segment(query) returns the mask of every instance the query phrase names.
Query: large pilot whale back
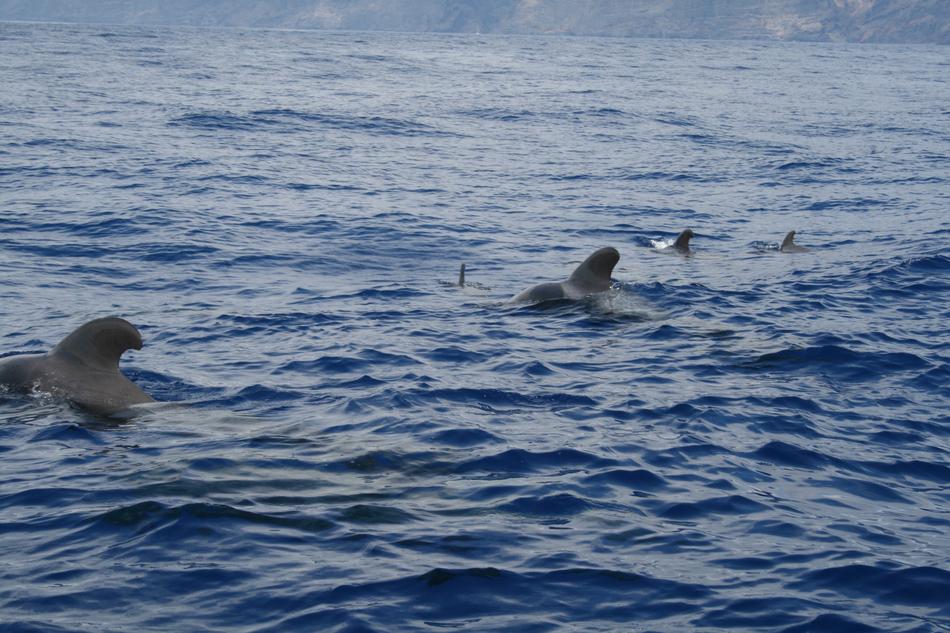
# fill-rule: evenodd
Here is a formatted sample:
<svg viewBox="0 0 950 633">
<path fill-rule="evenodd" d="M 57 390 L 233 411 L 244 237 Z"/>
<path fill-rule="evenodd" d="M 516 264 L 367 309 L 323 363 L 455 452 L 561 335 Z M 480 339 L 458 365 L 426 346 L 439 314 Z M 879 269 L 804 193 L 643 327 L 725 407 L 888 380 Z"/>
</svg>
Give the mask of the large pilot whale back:
<svg viewBox="0 0 950 633">
<path fill-rule="evenodd" d="M 129 322 L 117 317 L 108 317 L 91 321 L 79 327 L 45 354 L 11 356 L 0 360 L 0 385 L 15 391 L 26 392 L 35 391 L 49 393 L 66 399 L 95 413 L 112 414 L 134 405 L 155 401 L 122 374 L 119 368 L 120 357 L 128 349 L 142 349 L 142 338 L 137 329 Z"/>
<path fill-rule="evenodd" d="M 579 299 L 588 295 L 609 290 L 611 283 L 611 274 L 620 257 L 619 252 L 613 247 L 604 247 L 594 252 L 578 266 L 567 280 L 560 282 L 551 282 L 539 284 L 523 291 L 511 299 L 512 302 L 538 302 L 556 299 Z"/>
</svg>

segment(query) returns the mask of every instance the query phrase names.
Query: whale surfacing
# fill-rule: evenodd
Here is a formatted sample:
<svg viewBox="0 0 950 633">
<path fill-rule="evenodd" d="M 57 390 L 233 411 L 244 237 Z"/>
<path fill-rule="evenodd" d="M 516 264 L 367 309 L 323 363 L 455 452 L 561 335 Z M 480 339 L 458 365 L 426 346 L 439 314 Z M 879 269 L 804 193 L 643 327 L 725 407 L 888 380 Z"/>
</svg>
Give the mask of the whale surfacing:
<svg viewBox="0 0 950 633">
<path fill-rule="evenodd" d="M 672 245 L 673 248 L 682 253 L 690 253 L 691 251 L 689 244 L 690 239 L 692 238 L 694 234 L 692 230 L 687 228 L 681 232 L 675 241 Z"/>
<path fill-rule="evenodd" d="M 609 289 L 611 284 L 611 274 L 620 257 L 619 253 L 614 247 L 605 247 L 596 251 L 584 260 L 573 272 L 568 279 L 560 282 L 550 282 L 539 284 L 525 290 L 513 297 L 510 301 L 514 303 L 539 302 L 557 299 L 580 299 L 591 294 L 603 292 Z"/>
<path fill-rule="evenodd" d="M 810 249 L 798 245 L 794 243 L 794 238 L 797 232 L 793 230 L 787 234 L 782 243 L 779 250 L 785 253 L 795 253 L 808 252 Z"/>
<path fill-rule="evenodd" d="M 136 405 L 155 401 L 121 373 L 119 365 L 120 356 L 128 349 L 140 350 L 143 346 L 141 335 L 131 323 L 115 316 L 90 321 L 75 330 L 45 354 L 21 355 L 0 359 L 0 385 L 17 392 L 41 391 L 63 398 L 95 413 L 109 415 Z"/>
</svg>

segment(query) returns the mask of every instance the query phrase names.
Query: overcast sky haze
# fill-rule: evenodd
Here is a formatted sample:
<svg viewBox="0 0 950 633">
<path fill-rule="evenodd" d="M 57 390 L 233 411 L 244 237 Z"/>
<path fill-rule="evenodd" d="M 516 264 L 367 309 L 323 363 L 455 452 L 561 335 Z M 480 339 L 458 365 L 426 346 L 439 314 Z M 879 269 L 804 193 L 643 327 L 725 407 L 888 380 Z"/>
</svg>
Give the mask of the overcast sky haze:
<svg viewBox="0 0 950 633">
<path fill-rule="evenodd" d="M 156 25 L 180 25 L 443 32 L 526 33 L 652 37 L 950 44 L 950 0 L 173 0 L 0 0 L 0 20 L 81 22 Z"/>
</svg>

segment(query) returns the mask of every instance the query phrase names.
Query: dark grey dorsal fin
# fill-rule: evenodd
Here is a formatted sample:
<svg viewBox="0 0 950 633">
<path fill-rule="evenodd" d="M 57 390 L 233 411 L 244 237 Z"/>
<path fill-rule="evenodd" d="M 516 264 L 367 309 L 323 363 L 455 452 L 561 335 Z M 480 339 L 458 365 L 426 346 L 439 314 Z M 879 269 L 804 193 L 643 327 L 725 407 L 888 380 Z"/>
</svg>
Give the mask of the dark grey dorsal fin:
<svg viewBox="0 0 950 633">
<path fill-rule="evenodd" d="M 681 251 L 689 251 L 689 243 L 690 239 L 694 234 L 691 229 L 686 229 L 681 232 L 675 241 L 673 247 Z"/>
<path fill-rule="evenodd" d="M 794 245 L 794 238 L 797 232 L 793 230 L 787 234 L 782 243 L 780 249 L 786 249 L 789 247 Z"/>
<path fill-rule="evenodd" d="M 68 356 L 94 369 L 104 371 L 118 371 L 118 365 L 121 355 L 128 349 L 141 350 L 143 343 L 139 332 L 129 321 L 116 317 L 107 317 L 88 322 L 71 333 L 52 349 L 50 354 L 54 356 Z"/>
<path fill-rule="evenodd" d="M 620 257 L 619 251 L 612 247 L 604 247 L 594 252 L 579 265 L 571 275 L 568 281 L 581 287 L 591 292 L 598 292 L 603 291 L 610 287 L 612 272 Z"/>
<path fill-rule="evenodd" d="M 458 287 L 465 287 L 465 270 L 466 268 L 465 263 L 461 263 L 458 280 Z"/>
</svg>

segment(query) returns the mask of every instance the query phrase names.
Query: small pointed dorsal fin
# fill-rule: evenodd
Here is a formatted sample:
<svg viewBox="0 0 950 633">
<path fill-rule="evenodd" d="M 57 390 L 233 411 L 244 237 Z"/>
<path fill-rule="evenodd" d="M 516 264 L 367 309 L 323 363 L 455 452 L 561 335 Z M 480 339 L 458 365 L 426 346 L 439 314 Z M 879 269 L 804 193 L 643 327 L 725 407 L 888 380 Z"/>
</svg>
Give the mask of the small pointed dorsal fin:
<svg viewBox="0 0 950 633">
<path fill-rule="evenodd" d="M 49 354 L 56 356 L 69 356 L 90 367 L 99 370 L 111 370 L 118 371 L 118 365 L 121 355 L 128 349 L 141 349 L 143 344 L 139 331 L 129 322 L 117 317 L 107 317 L 88 322 L 76 329 L 53 348 Z"/>
<path fill-rule="evenodd" d="M 797 232 L 793 230 L 788 232 L 782 243 L 780 248 L 784 249 L 794 245 L 794 238 Z"/>
</svg>

